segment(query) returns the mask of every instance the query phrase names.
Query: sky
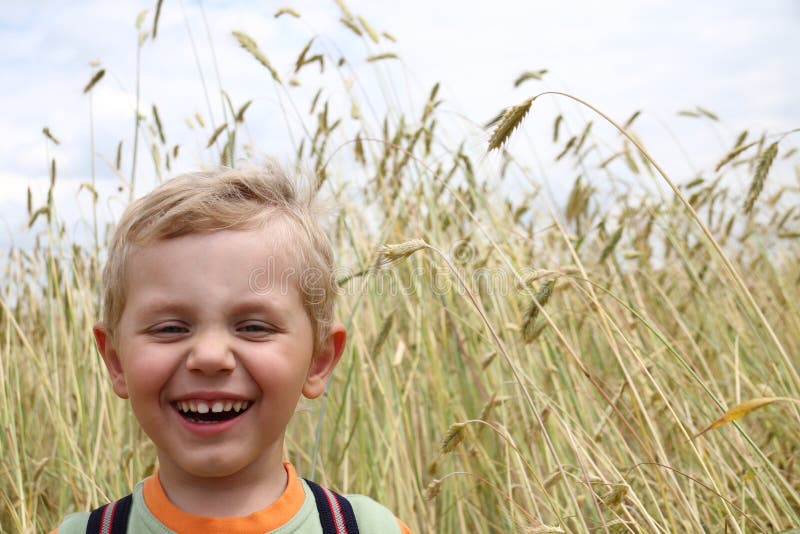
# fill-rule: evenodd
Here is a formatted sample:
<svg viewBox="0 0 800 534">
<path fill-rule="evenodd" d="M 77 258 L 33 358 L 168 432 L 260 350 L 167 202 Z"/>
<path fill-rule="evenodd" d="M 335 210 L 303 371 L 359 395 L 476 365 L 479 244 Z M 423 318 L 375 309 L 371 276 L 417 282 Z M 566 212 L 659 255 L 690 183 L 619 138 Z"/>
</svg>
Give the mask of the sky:
<svg viewBox="0 0 800 534">
<path fill-rule="evenodd" d="M 397 2 L 350 0 L 346 4 L 353 14 L 364 16 L 377 31 L 388 31 L 397 42 L 382 38 L 378 44 L 357 38 L 338 21 L 342 14 L 335 1 L 216 1 L 164 0 L 157 38 L 141 46 L 140 100 L 144 115 L 156 104 L 170 142 L 181 142 L 181 155 L 172 169 L 177 173 L 211 163 L 204 147 L 210 127 L 190 129 L 185 120 L 199 112 L 210 125 L 223 122 L 220 83 L 236 107 L 253 98 L 248 114 L 248 139 L 258 150 L 288 162 L 301 131 L 287 132 L 286 117 L 293 113 L 267 74 L 231 37 L 232 29 L 251 34 L 284 79 L 290 78 L 298 51 L 315 35 L 314 48 L 334 58 L 341 54 L 356 59 L 353 67 L 355 87 L 367 112 L 383 105 L 412 108 L 424 100 L 433 84 L 441 81 L 442 112 L 453 120 L 448 127 L 454 137 L 463 137 L 477 149 L 488 137 L 477 128 L 505 107 L 547 89 L 571 92 L 621 121 L 639 109 L 638 132 L 659 162 L 683 179 L 710 165 L 724 153 L 741 130 L 780 132 L 800 127 L 800 105 L 796 96 L 800 81 L 800 3 L 795 0 L 628 1 L 588 2 L 408 0 Z M 0 68 L 4 80 L 0 87 L 0 251 L 30 242 L 35 232 L 25 231 L 27 191 L 31 189 L 35 207 L 45 201 L 51 157 L 57 162 L 56 205 L 74 235 L 88 232 L 89 193 L 79 186 L 92 180 L 104 199 L 99 219 L 111 219 L 123 203 L 108 198 L 129 175 L 136 87 L 137 15 L 145 9 L 142 29 L 151 29 L 156 0 L 127 2 L 32 0 L 28 2 L 5 2 L 0 13 Z M 554 114 L 563 111 L 573 117 L 575 129 L 592 113 L 552 97 L 537 101 L 515 148 L 536 153 L 548 140 Z M 147 147 L 153 134 L 140 137 L 139 178 L 143 185 L 155 179 Z M 699 105 L 721 117 L 720 123 L 676 115 Z M 521 71 L 549 69 L 542 81 L 512 86 Z M 574 169 L 551 169 L 542 179 L 565 183 L 574 179 Z M 88 96 L 81 91 L 97 68 L 106 68 L 106 75 Z M 402 60 L 367 64 L 366 56 L 383 52 L 397 53 Z M 123 140 L 123 177 L 111 170 L 119 140 Z M 301 18 L 273 16 L 284 5 L 299 11 Z M 61 143 L 56 146 L 41 133 L 45 125 Z M 330 79 L 333 93 L 344 91 L 341 80 Z"/>
</svg>

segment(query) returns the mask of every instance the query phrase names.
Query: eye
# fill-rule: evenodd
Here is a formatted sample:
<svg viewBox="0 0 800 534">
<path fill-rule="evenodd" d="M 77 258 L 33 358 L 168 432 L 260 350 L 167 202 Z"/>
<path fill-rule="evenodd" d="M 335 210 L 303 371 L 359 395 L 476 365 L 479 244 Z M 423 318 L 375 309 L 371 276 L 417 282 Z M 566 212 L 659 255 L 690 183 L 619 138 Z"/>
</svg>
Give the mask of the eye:
<svg viewBox="0 0 800 534">
<path fill-rule="evenodd" d="M 165 326 L 158 329 L 158 332 L 163 333 L 181 333 L 186 330 L 185 328 L 180 326 L 174 325 L 167 325 L 169 326 Z"/>
<path fill-rule="evenodd" d="M 266 335 L 272 333 L 276 331 L 276 329 L 270 325 L 260 322 L 248 322 L 241 325 L 237 328 L 238 331 L 250 334 Z"/>
<path fill-rule="evenodd" d="M 185 326 L 177 324 L 165 324 L 161 325 L 158 325 L 153 328 L 152 332 L 157 335 L 173 335 L 186 333 L 188 330 Z"/>
</svg>

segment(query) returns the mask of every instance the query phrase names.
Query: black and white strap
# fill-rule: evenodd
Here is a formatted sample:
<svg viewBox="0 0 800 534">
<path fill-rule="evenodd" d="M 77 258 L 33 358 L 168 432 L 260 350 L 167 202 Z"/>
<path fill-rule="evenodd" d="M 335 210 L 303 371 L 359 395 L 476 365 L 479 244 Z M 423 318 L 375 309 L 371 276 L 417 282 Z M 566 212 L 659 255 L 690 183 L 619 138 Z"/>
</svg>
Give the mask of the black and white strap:
<svg viewBox="0 0 800 534">
<path fill-rule="evenodd" d="M 324 534 L 359 534 L 356 518 L 351 505 L 347 499 L 332 491 L 306 479 L 306 482 L 314 495 L 316 506 Z M 91 512 L 86 529 L 86 534 L 125 534 L 132 503 L 132 494 L 123 498 L 100 507 Z"/>
<path fill-rule="evenodd" d="M 305 481 L 313 492 L 322 529 L 324 534 L 358 534 L 359 532 L 354 512 L 351 505 L 347 499 L 340 495 L 332 491 L 306 479 Z"/>
<path fill-rule="evenodd" d="M 100 507 L 92 511 L 89 518 L 86 529 L 86 534 L 125 534 L 132 503 L 132 494 L 128 496 Z"/>
</svg>

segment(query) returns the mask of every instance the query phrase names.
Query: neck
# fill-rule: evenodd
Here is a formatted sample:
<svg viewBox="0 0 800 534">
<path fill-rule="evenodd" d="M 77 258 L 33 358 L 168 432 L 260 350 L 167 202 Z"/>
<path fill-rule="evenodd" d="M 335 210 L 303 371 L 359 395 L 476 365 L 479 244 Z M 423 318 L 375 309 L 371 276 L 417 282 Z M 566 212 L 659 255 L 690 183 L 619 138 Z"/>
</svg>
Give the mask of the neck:
<svg viewBox="0 0 800 534">
<path fill-rule="evenodd" d="M 275 503 L 287 487 L 288 477 L 280 455 L 273 460 L 268 453 L 264 458 L 236 473 L 221 477 L 206 477 L 194 476 L 178 469 L 168 462 L 162 463 L 158 473 L 159 480 L 169 500 L 177 507 L 190 514 L 208 517 L 244 517 Z"/>
</svg>

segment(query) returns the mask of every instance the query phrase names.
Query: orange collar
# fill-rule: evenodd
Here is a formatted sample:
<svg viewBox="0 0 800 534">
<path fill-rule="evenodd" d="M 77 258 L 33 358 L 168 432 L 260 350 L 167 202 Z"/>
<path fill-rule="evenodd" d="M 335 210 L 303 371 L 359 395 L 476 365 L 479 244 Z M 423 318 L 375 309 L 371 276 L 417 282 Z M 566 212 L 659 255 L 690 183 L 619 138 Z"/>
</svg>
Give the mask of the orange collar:
<svg viewBox="0 0 800 534">
<path fill-rule="evenodd" d="M 305 492 L 293 466 L 287 461 L 284 465 L 288 476 L 287 486 L 282 495 L 272 504 L 245 517 L 206 517 L 188 513 L 178 508 L 169 500 L 160 483 L 157 474 L 147 478 L 144 482 L 143 492 L 146 505 L 153 515 L 168 528 L 179 533 L 203 532 L 212 533 L 247 532 L 269 532 L 287 523 L 301 508 L 305 498 Z"/>
</svg>

